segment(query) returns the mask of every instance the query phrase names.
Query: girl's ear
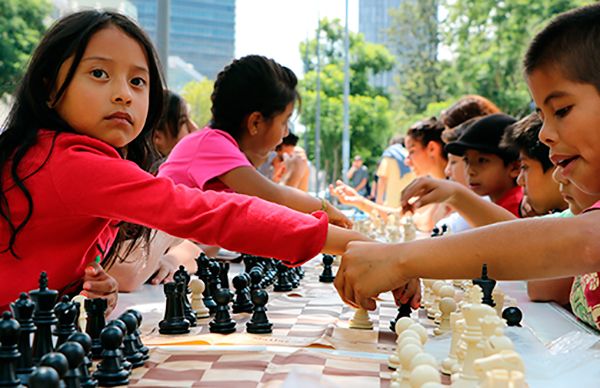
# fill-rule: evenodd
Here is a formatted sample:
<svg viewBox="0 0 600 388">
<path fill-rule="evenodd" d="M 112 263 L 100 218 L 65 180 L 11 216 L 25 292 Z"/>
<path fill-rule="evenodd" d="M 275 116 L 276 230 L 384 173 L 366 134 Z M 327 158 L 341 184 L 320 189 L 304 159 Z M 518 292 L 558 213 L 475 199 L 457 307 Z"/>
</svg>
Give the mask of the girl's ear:
<svg viewBox="0 0 600 388">
<path fill-rule="evenodd" d="M 248 115 L 246 119 L 246 130 L 249 135 L 254 136 L 258 134 L 259 130 L 260 124 L 262 121 L 262 114 L 259 112 L 255 111 Z"/>
<path fill-rule="evenodd" d="M 162 131 L 154 130 L 152 135 L 153 143 L 155 147 L 155 149 L 162 153 L 161 151 L 165 149 L 168 141 L 166 134 Z"/>
<path fill-rule="evenodd" d="M 441 155 L 442 154 L 441 145 L 438 143 L 434 141 L 429 141 L 429 142 L 426 147 L 426 149 L 430 157 L 431 158 L 432 158 L 437 155 Z"/>
</svg>

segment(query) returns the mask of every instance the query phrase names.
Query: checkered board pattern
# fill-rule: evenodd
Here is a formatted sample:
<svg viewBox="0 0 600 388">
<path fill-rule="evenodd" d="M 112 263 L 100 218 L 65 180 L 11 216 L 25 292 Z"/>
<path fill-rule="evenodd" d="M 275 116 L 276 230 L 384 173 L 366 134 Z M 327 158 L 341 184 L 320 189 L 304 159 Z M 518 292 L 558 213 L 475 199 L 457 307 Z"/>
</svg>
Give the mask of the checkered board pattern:
<svg viewBox="0 0 600 388">
<path fill-rule="evenodd" d="M 374 330 L 348 329 L 348 322 L 354 314 L 354 310 L 342 302 L 332 284 L 318 282 L 318 277 L 321 270 L 316 259 L 306 265 L 306 275 L 297 289 L 287 293 L 279 293 L 269 290 L 268 317 L 273 326 L 273 333 L 260 335 L 246 333 L 246 323 L 252 314 L 232 314 L 232 318 L 237 322 L 237 332 L 227 335 L 209 333 L 208 323 L 212 318 L 199 320 L 197 327 L 191 328 L 190 334 L 178 335 L 162 335 L 158 333 L 158 323 L 164 316 L 164 302 L 149 311 L 144 311 L 144 321 L 142 326 L 143 342 L 149 346 L 182 345 L 253 345 L 307 347 L 325 347 L 335 349 L 388 354 L 394 350 L 396 335 L 389 329 L 389 323 L 398 313 L 390 294 L 384 295 L 376 311 L 369 313 L 374 324 Z M 433 329 L 432 322 L 423 317 L 420 322 L 428 328 Z"/>
<path fill-rule="evenodd" d="M 341 356 L 301 349 L 292 353 L 284 353 L 269 351 L 229 351 L 223 352 L 188 350 L 169 350 L 161 348 L 154 348 L 145 366 L 134 370 L 130 378 L 130 386 L 141 387 L 270 387 L 281 386 L 286 379 L 295 379 L 293 386 L 352 387 L 362 388 L 375 387 L 388 387 L 391 375 L 385 360 L 362 357 Z"/>
</svg>

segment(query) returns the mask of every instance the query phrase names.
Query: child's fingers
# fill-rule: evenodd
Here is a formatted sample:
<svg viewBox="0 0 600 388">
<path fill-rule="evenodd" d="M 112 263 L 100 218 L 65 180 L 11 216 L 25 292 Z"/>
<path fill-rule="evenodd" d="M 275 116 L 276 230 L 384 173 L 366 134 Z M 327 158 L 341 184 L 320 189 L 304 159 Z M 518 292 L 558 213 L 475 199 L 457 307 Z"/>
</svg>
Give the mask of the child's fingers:
<svg viewBox="0 0 600 388">
<path fill-rule="evenodd" d="M 91 292 L 96 293 L 103 294 L 107 294 L 117 292 L 118 288 L 118 284 L 112 277 L 108 277 L 101 281 L 90 280 L 86 280 L 83 285 L 83 289 L 89 293 Z"/>
</svg>

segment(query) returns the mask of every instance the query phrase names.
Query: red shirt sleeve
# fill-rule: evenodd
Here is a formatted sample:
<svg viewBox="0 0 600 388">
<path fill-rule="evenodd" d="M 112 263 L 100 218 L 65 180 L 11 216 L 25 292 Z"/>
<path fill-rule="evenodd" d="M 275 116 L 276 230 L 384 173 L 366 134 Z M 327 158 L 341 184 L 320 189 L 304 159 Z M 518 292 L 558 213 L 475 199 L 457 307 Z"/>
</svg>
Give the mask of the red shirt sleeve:
<svg viewBox="0 0 600 388">
<path fill-rule="evenodd" d="M 52 170 L 52 181 L 64 206 L 71 215 L 97 217 L 125 221 L 164 231 L 172 235 L 241 252 L 280 259 L 292 264 L 304 263 L 323 249 L 327 235 L 327 216 L 320 212 L 308 215 L 253 197 L 230 193 L 205 192 L 182 185 L 176 185 L 168 178 L 156 178 L 145 172 L 132 162 L 121 159 L 113 148 L 92 138 L 83 144 L 78 136 L 69 136 L 62 150 L 56 154 L 54 166 L 61 166 Z"/>
</svg>

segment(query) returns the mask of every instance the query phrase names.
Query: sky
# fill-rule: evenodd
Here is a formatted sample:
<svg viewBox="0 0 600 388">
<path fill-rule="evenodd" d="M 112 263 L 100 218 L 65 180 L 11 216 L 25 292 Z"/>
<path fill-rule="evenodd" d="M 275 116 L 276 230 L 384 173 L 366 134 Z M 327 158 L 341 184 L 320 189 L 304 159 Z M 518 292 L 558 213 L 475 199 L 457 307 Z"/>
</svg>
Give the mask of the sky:
<svg viewBox="0 0 600 388">
<path fill-rule="evenodd" d="M 339 18 L 344 26 L 345 18 L 345 0 L 236 0 L 236 38 L 235 57 L 238 58 L 245 55 L 258 54 L 272 58 L 279 63 L 290 68 L 300 77 L 302 76 L 302 62 L 299 47 L 300 42 L 314 38 L 319 18 L 327 17 L 330 19 Z M 358 0 L 349 0 L 349 31 L 358 31 Z"/>
</svg>

